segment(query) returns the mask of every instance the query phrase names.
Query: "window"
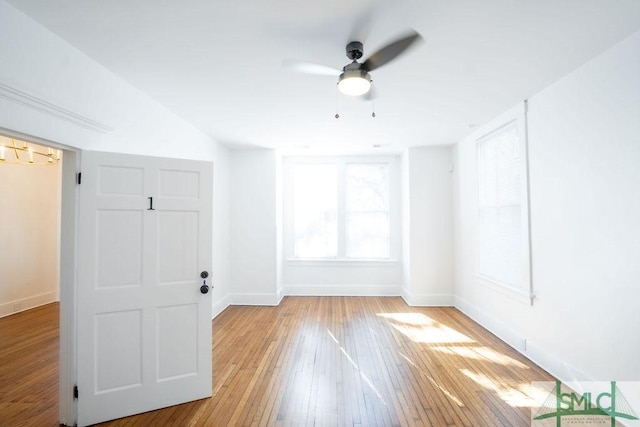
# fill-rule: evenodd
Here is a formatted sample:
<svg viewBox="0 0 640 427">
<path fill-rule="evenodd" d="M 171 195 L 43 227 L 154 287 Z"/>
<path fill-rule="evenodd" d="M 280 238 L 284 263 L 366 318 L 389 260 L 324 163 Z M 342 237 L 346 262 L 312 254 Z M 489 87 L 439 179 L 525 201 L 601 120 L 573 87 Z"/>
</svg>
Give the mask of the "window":
<svg viewBox="0 0 640 427">
<path fill-rule="evenodd" d="M 342 157 L 322 159 L 288 159 L 286 164 L 285 193 L 285 204 L 288 208 L 289 237 L 290 247 L 287 253 L 298 259 L 388 260 L 393 257 L 391 185 L 392 161 L 380 160 L 366 160 Z"/>
<path fill-rule="evenodd" d="M 528 221 L 526 213 L 526 186 L 524 182 L 526 163 L 517 121 L 512 121 L 477 140 L 477 153 L 479 190 L 478 197 L 478 274 L 492 281 L 522 290 L 529 290 L 528 236 Z"/>
</svg>

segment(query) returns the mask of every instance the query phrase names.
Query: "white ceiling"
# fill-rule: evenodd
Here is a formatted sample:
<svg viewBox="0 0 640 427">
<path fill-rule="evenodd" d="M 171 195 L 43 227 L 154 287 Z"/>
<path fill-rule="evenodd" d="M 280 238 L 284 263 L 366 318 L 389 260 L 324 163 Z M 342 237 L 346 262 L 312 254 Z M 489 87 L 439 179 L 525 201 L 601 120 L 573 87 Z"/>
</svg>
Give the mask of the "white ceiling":
<svg viewBox="0 0 640 427">
<path fill-rule="evenodd" d="M 539 91 L 640 28 L 640 0 L 404 0 L 400 1 L 338 0 L 241 0 L 224 2 L 208 0 L 8 0 L 14 5 L 97 61 L 219 141 L 230 146 L 296 147 L 365 149 L 377 144 L 391 148 L 454 143 L 470 132 L 472 126 L 482 124 Z M 354 31 L 364 38 L 366 57 L 408 28 L 413 28 L 424 36 L 424 42 L 394 62 L 372 72 L 377 95 L 375 104 L 336 96 L 335 77 L 298 74 L 282 68 L 282 59 L 299 59 L 341 68 L 349 62 L 343 50 Z M 336 106 L 341 117 L 335 120 Z M 376 118 L 370 117 L 374 106 Z"/>
</svg>

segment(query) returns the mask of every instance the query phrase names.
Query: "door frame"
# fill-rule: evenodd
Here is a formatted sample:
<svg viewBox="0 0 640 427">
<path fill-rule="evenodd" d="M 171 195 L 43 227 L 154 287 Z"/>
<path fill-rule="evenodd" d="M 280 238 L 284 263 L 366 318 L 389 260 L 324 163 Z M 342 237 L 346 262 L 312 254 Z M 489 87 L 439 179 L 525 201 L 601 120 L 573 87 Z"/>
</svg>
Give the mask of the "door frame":
<svg viewBox="0 0 640 427">
<path fill-rule="evenodd" d="M 77 176 L 80 170 L 81 150 L 71 149 L 64 149 L 63 154 L 63 161 L 61 195 L 60 261 L 60 331 L 59 338 L 60 342 L 59 371 L 59 423 L 68 426 L 74 426 L 77 421 L 77 407 L 74 395 L 74 387 L 77 382 L 77 348 L 76 337 L 77 321 L 76 317 L 77 307 L 77 268 L 78 208 L 79 201 Z"/>
<path fill-rule="evenodd" d="M 1 134 L 36 144 L 43 145 L 62 150 L 62 164 L 60 214 L 61 214 L 59 252 L 59 299 L 60 303 L 59 324 L 59 423 L 64 425 L 71 426 L 75 425 L 77 417 L 76 405 L 73 395 L 73 388 L 76 381 L 76 343 L 75 339 L 76 321 L 75 315 L 76 309 L 76 257 L 78 197 L 78 187 L 76 181 L 76 176 L 80 168 L 81 150 L 58 142 L 15 131 L 8 128 L 0 127 Z"/>
</svg>

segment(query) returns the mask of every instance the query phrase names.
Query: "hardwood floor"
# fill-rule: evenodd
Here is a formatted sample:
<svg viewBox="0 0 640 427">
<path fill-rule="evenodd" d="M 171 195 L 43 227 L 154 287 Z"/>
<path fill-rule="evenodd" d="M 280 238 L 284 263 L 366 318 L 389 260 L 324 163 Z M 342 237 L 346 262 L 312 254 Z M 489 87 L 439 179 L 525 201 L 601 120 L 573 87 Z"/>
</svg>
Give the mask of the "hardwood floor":
<svg viewBox="0 0 640 427">
<path fill-rule="evenodd" d="M 59 303 L 54 303 L 9 316 L 0 319 L 0 427 L 29 426 L 58 426 L 59 326 Z"/>
<path fill-rule="evenodd" d="M 454 308 L 428 308 L 408 307 L 400 297 L 286 297 L 278 307 L 231 306 L 213 321 L 213 361 L 214 397 L 105 423 L 99 426 L 230 426 L 234 425 L 281 426 L 307 425 L 331 426 L 529 426 L 530 415 L 529 385 L 531 381 L 552 381 L 552 377 Z M 37 426 L 57 426 L 57 326 L 57 304 L 0 319 L 0 426 L 32 425 Z"/>
</svg>

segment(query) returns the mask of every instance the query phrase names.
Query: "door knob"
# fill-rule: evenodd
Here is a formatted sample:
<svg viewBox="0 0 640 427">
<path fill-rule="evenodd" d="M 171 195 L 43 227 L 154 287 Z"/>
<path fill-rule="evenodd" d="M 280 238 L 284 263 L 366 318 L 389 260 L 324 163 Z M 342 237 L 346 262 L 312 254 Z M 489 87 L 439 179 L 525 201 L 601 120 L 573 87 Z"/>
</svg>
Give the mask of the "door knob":
<svg viewBox="0 0 640 427">
<path fill-rule="evenodd" d="M 209 290 L 209 287 L 205 284 L 203 284 L 200 288 L 200 292 L 203 294 L 207 294 Z"/>
</svg>

